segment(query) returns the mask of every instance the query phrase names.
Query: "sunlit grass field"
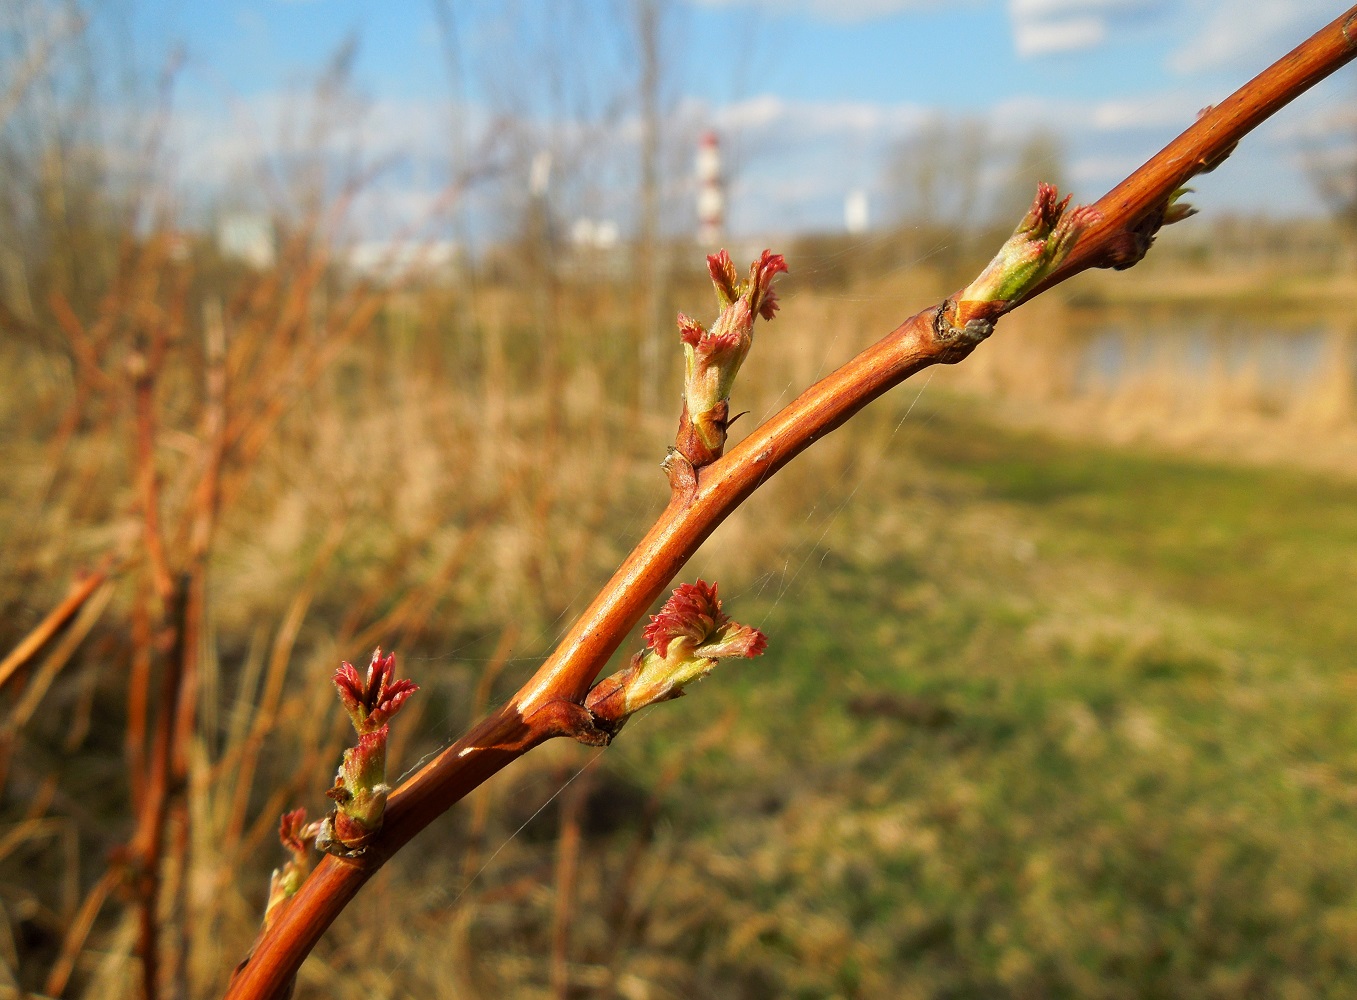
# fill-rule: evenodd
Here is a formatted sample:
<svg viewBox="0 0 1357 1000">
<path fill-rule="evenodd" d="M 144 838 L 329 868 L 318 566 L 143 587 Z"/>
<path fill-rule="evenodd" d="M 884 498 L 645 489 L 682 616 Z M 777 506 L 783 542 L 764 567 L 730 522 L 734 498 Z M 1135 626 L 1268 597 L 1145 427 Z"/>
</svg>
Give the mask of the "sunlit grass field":
<svg viewBox="0 0 1357 1000">
<path fill-rule="evenodd" d="M 649 982 L 661 967 L 669 985 L 647 995 L 746 997 L 1343 997 L 1357 989 L 1357 825 L 1357 660 L 1352 600 L 1357 584 L 1357 486 L 1294 473 L 1236 468 L 1066 443 L 987 425 L 965 399 L 926 395 L 875 461 L 852 503 L 815 522 L 823 537 L 796 550 L 790 568 L 749 582 L 728 599 L 773 637 L 764 660 L 723 671 L 682 701 L 636 721 L 596 766 L 624 788 L 646 788 L 709 727 L 725 733 L 716 748 L 691 755 L 665 804 L 645 916 L 626 966 Z M 611 881 L 602 875 L 580 910 L 606 909 Z M 620 837 L 599 835 L 603 871 Z"/>
<path fill-rule="evenodd" d="M 1144 435 L 1131 447 L 1053 419 L 1070 353 L 1058 307 L 1020 311 L 967 366 L 899 388 L 789 466 L 718 530 L 683 575 L 718 580 L 730 613 L 769 634 L 765 657 L 724 665 L 682 699 L 636 717 L 607 752 L 555 741 L 529 755 L 423 834 L 370 884 L 302 970 L 297 997 L 549 996 L 554 949 L 576 996 L 746 998 L 1348 997 L 1357 993 L 1357 620 L 1357 480 L 1302 470 L 1306 462 L 1238 464 Z M 397 773 L 445 745 L 523 681 L 665 502 L 659 463 L 675 417 L 638 396 L 625 323 L 600 324 L 598 295 L 566 299 L 553 361 L 519 300 L 481 301 L 479 326 L 450 324 L 458 309 L 438 292 L 396 300 L 293 401 L 251 466 L 243 461 L 208 564 L 208 620 L 186 803 L 194 830 L 182 898 L 190 995 L 214 997 L 257 931 L 282 808 L 322 809 L 345 733 L 328 680 L 342 656 L 359 661 L 380 641 L 423 689 L 392 735 Z M 71 389 L 60 357 L 12 343 L 0 451 L 11 478 L 0 502 L 5 637 L 15 641 L 58 600 L 74 569 L 121 545 L 133 558 L 67 666 L 58 663 L 30 719 L 13 722 L 24 693 L 6 690 L 6 810 L 0 884 L 14 984 L 40 990 L 82 898 L 132 832 L 124 738 L 138 568 L 128 409 L 113 390 L 61 439 Z M 895 287 L 803 294 L 790 282 L 782 316 L 761 335 L 737 396 L 753 422 L 877 333 Z M 133 908 L 114 891 L 94 922 L 66 996 L 136 996 Z M 198 376 L 190 351 L 160 397 L 167 433 L 157 452 L 168 513 L 185 510 L 199 431 L 179 410 Z M 1278 441 L 1340 440 L 1350 424 L 1224 409 L 1215 420 L 1270 419 Z M 578 879 L 561 884 L 562 829 L 580 831 Z M 1154 419 L 1143 384 L 1106 405 L 1140 405 Z M 565 950 L 552 942 L 559 899 L 570 920 Z M 1315 419 L 1346 420 L 1342 394 Z"/>
</svg>

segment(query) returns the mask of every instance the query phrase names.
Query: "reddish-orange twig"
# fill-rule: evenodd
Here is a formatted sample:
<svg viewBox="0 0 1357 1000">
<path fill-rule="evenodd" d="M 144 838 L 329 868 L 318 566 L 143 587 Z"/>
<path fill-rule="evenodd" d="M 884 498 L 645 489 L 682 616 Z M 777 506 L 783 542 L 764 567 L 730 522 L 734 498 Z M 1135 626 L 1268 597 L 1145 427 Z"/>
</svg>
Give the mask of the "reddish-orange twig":
<svg viewBox="0 0 1357 1000">
<path fill-rule="evenodd" d="M 134 886 L 139 912 L 139 945 L 142 968 L 143 997 L 154 1000 L 159 996 L 159 908 L 164 829 L 172 800 L 177 792 L 174 782 L 175 729 L 182 690 L 187 636 L 186 620 L 189 615 L 190 583 L 185 576 L 174 589 L 169 618 L 174 630 L 174 645 L 162 673 L 158 715 L 138 825 L 129 847 L 130 859 L 134 869 Z"/>
<path fill-rule="evenodd" d="M 574 920 L 576 884 L 581 846 L 581 813 L 585 807 L 590 787 L 591 777 L 587 770 L 576 777 L 574 784 L 562 799 L 560 819 L 560 832 L 557 845 L 556 896 L 553 908 L 551 939 L 550 980 L 553 996 L 559 1000 L 567 1000 L 570 992 L 569 973 L 570 928 Z"/>
<path fill-rule="evenodd" d="M 64 625 L 73 618 L 80 609 L 112 572 L 113 559 L 107 558 L 99 568 L 73 582 L 66 596 L 0 663 L 0 688 L 25 663 Z"/>
<path fill-rule="evenodd" d="M 259 1000 L 284 996 L 303 959 L 325 930 L 382 862 L 465 794 L 552 733 L 545 722 L 554 703 L 579 701 L 612 653 L 685 562 L 723 519 L 787 462 L 892 387 L 927 366 L 961 361 L 978 342 L 951 328 L 950 300 L 916 315 L 804 393 L 719 460 L 703 468 L 692 490 L 678 490 L 663 514 L 578 621 L 558 648 L 513 700 L 424 767 L 389 798 L 383 830 L 360 861 L 325 858 L 239 969 L 227 994 L 229 1000 Z M 1091 266 L 1128 266 L 1142 255 L 1171 196 L 1188 178 L 1220 161 L 1257 124 L 1357 55 L 1357 10 L 1355 6 L 1214 108 L 1095 205 L 1101 220 L 1086 232 L 1068 259 L 1034 294 Z"/>
<path fill-rule="evenodd" d="M 133 387 L 135 422 L 135 476 L 143 526 L 142 538 L 154 591 L 165 606 L 171 600 L 174 585 L 165 550 L 160 524 L 160 489 L 155 454 L 157 434 L 155 414 L 155 385 L 164 353 L 163 338 L 158 335 L 149 353 L 139 351 L 133 354 L 129 365 Z"/>
</svg>

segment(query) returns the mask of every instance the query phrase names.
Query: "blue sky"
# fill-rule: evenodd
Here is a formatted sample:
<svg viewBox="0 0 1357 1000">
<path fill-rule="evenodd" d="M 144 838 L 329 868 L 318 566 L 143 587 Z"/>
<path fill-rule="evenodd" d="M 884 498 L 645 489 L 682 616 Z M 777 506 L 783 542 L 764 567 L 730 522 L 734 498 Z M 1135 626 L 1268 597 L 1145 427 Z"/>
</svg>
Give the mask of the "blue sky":
<svg viewBox="0 0 1357 1000">
<path fill-rule="evenodd" d="M 662 0 L 662 102 L 673 217 L 681 220 L 694 135 L 709 126 L 719 131 L 727 157 L 730 226 L 738 234 L 841 226 L 843 197 L 854 188 L 867 192 L 877 221 L 890 210 L 890 152 L 936 114 L 979 121 L 997 149 L 1041 128 L 1058 134 L 1065 149 L 1058 168 L 1082 200 L 1092 200 L 1193 119 L 1193 115 L 1342 11 L 1339 0 L 965 0 Z M 186 54 L 179 82 L 180 166 L 188 184 L 221 183 L 299 128 L 298 102 L 347 39 L 357 41 L 351 88 L 361 98 L 346 122 L 346 149 L 356 145 L 387 168 L 360 215 L 360 225 L 380 229 L 418 216 L 448 180 L 450 156 L 470 157 L 494 119 L 515 121 L 515 148 L 525 163 L 535 143 L 555 153 L 552 195 L 563 214 L 616 217 L 625 229 L 634 198 L 637 62 L 632 0 L 444 0 L 378 3 L 355 0 L 156 0 L 133 5 L 132 60 L 149 75 L 175 44 Z M 1351 66 L 1262 129 L 1221 171 L 1201 181 L 1195 201 L 1206 211 L 1320 212 L 1300 163 L 1299 149 L 1332 131 L 1357 100 Z M 504 196 L 475 192 L 483 219 Z"/>
</svg>

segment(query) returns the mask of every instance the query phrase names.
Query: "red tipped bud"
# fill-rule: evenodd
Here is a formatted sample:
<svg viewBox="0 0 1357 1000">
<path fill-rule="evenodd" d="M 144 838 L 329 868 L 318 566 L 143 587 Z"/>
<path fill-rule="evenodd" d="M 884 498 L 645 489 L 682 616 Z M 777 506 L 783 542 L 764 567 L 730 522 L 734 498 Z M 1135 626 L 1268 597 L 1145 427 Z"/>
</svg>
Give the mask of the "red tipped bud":
<svg viewBox="0 0 1357 1000">
<path fill-rule="evenodd" d="M 365 678 L 361 677 L 350 662 L 344 661 L 335 674 L 334 681 L 341 700 L 357 732 L 361 734 L 374 731 L 385 725 L 399 710 L 402 705 L 419 687 L 410 680 L 394 680 L 395 653 L 383 658 L 379 647 L 374 653 Z"/>
<path fill-rule="evenodd" d="M 677 318 L 681 342 L 695 348 L 707 334 L 705 327 L 698 321 L 679 311 Z"/>
<path fill-rule="evenodd" d="M 734 623 L 723 611 L 716 584 L 708 584 L 700 579 L 693 584 L 680 584 L 656 615 L 652 616 L 643 633 L 648 646 L 661 658 L 667 658 L 673 645 L 677 644 L 701 655 L 713 658 L 723 658 L 736 656 L 751 657 L 759 655 L 766 646 L 766 637 L 756 629 Z"/>
<path fill-rule="evenodd" d="M 322 824 L 316 839 L 317 847 L 329 853 L 348 855 L 360 853 L 380 828 L 390 787 L 386 783 L 386 753 L 390 720 L 418 688 L 411 680 L 395 679 L 395 654 L 383 658 L 379 648 L 374 654 L 365 677 L 361 677 L 349 662 L 344 662 L 335 675 L 334 681 L 341 700 L 359 736 L 357 745 L 345 751 L 333 785 L 326 794 L 336 803 L 334 809 Z"/>
<path fill-rule="evenodd" d="M 771 319 L 779 306 L 772 284 L 774 276 L 787 270 L 784 257 L 766 249 L 751 266 L 748 279 L 740 282 L 727 251 L 707 257 L 709 272 L 723 311 L 709 330 L 680 312 L 678 323 L 685 350 L 684 408 L 676 448 L 695 468 L 711 463 L 724 452 L 729 412 L 728 402 L 735 378 L 750 349 L 755 316 Z"/>
<path fill-rule="evenodd" d="M 585 703 L 597 720 L 614 729 L 642 707 L 681 696 L 685 687 L 710 673 L 720 659 L 738 657 L 748 658 L 760 655 L 766 649 L 766 637 L 756 628 L 734 622 L 723 612 L 716 585 L 699 580 L 694 584 L 681 584 L 647 626 L 644 633 L 649 648 L 637 654 L 626 668 L 600 682 L 591 691 Z"/>
<path fill-rule="evenodd" d="M 1090 206 L 1078 206 L 1069 210 L 1070 197 L 1059 200 L 1055 186 L 1043 183 L 1039 185 L 1033 204 L 1014 232 L 976 280 L 958 297 L 956 326 L 963 327 L 972 319 L 992 319 L 1010 303 L 1017 302 L 1066 258 L 1083 232 L 1101 217 L 1099 212 Z"/>
<path fill-rule="evenodd" d="M 300 808 L 282 815 L 279 830 L 279 840 L 292 856 L 281 868 L 274 870 L 270 878 L 269 893 L 263 924 L 267 928 L 273 922 L 281 908 L 299 889 L 312 869 L 310 849 L 317 836 L 319 824 L 307 824 L 305 808 Z"/>
<path fill-rule="evenodd" d="M 307 823 L 307 812 L 304 807 L 282 814 L 280 821 L 279 836 L 281 844 L 296 857 L 305 857 L 310 848 L 310 844 L 314 841 L 316 832 L 314 825 Z"/>
<path fill-rule="evenodd" d="M 775 276 L 779 273 L 787 273 L 787 268 L 784 256 L 765 250 L 758 261 L 751 265 L 750 279 L 747 286 L 750 296 L 750 309 L 766 320 L 772 320 L 777 311 L 778 301 L 772 283 Z"/>
<path fill-rule="evenodd" d="M 716 254 L 707 256 L 708 270 L 714 285 L 720 306 L 724 308 L 733 303 L 740 296 L 740 285 L 735 266 L 727 251 L 723 249 Z"/>
</svg>

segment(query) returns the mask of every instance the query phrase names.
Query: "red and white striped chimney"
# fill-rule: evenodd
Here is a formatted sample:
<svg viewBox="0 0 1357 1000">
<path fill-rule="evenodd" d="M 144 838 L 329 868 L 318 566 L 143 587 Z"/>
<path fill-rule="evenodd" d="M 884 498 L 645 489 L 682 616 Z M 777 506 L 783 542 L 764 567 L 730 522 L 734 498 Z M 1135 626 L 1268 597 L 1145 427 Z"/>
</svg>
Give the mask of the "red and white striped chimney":
<svg viewBox="0 0 1357 1000">
<path fill-rule="evenodd" d="M 696 161 L 696 177 L 698 182 L 697 205 L 699 225 L 698 240 L 705 247 L 714 247 L 722 240 L 724 228 L 724 196 L 721 172 L 719 141 L 715 132 L 709 130 L 701 136 Z"/>
</svg>

